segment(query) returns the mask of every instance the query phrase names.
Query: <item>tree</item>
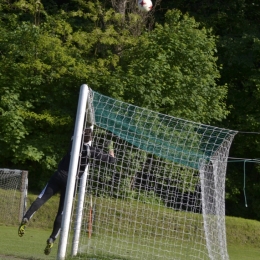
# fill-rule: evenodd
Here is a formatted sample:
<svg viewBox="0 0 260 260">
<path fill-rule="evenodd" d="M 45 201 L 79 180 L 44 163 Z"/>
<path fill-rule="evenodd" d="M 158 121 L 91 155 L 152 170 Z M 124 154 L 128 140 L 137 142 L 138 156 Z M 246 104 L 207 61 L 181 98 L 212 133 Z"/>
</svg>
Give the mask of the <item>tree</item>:
<svg viewBox="0 0 260 260">
<path fill-rule="evenodd" d="M 76 59 L 76 54 L 69 41 L 72 31 L 70 25 L 58 16 L 54 18 L 47 15 L 40 5 L 35 7 L 34 3 L 19 1 L 12 5 L 6 6 L 2 5 L 0 26 L 1 30 L 0 51 L 0 84 L 1 88 L 0 111 L 0 124 L 1 164 L 5 167 L 20 167 L 31 172 L 37 172 L 37 176 L 31 175 L 30 184 L 41 187 L 40 179 L 44 181 L 57 165 L 57 161 L 63 154 L 69 143 L 69 136 L 72 132 L 74 118 L 76 110 L 79 86 L 85 81 L 88 67 L 83 62 Z"/>
<path fill-rule="evenodd" d="M 140 16 L 136 14 L 130 15 L 126 22 L 123 16 L 112 9 L 107 10 L 98 2 L 92 2 L 82 3 L 66 12 L 61 8 L 55 13 L 48 14 L 40 1 L 27 0 L 20 0 L 13 3 L 4 1 L 0 2 L 0 29 L 1 33 L 0 46 L 0 92 L 1 96 L 0 105 L 0 133 L 1 155 L 0 164 L 6 167 L 25 168 L 30 171 L 30 187 L 41 188 L 47 177 L 56 168 L 57 162 L 67 148 L 73 129 L 73 124 L 76 111 L 79 87 L 83 83 L 87 83 L 97 91 L 106 92 L 100 84 L 104 77 L 108 77 L 113 69 L 117 64 L 121 53 L 127 48 L 136 42 L 136 38 L 132 36 L 132 29 L 137 26 Z M 121 23 L 125 21 L 126 29 Z"/>
<path fill-rule="evenodd" d="M 228 114 L 225 105 L 225 99 L 227 92 L 226 85 L 218 86 L 217 81 L 220 75 L 215 56 L 215 38 L 210 31 L 204 28 L 200 29 L 198 24 L 194 19 L 175 10 L 167 12 L 166 17 L 166 21 L 164 25 L 157 24 L 155 29 L 140 36 L 137 44 L 124 51 L 119 62 L 120 66 L 116 67 L 110 78 L 101 83 L 106 86 L 111 86 L 118 91 L 118 95 L 122 99 L 139 106 L 147 108 L 171 115 L 205 123 L 209 123 L 213 120 L 221 120 Z"/>
<path fill-rule="evenodd" d="M 1 155 L 0 164 L 6 167 L 26 168 L 31 172 L 30 185 L 36 188 L 42 187 L 39 178 L 44 182 L 56 167 L 57 163 L 67 148 L 72 132 L 78 97 L 79 87 L 82 83 L 88 83 L 91 88 L 99 92 L 134 104 L 161 112 L 205 123 L 224 118 L 228 112 L 225 107 L 226 85 L 218 86 L 219 69 L 216 64 L 215 49 L 215 38 L 210 31 L 201 27 L 194 19 L 175 11 L 168 11 L 164 25 L 157 24 L 155 29 L 142 23 L 143 19 L 138 12 L 122 14 L 111 8 L 107 8 L 99 1 L 78 1 L 66 12 L 61 8 L 55 13 L 48 13 L 40 1 L 22 0 L 13 3 L 2 1 L 0 5 L 0 28 L 1 32 L 0 47 L 0 135 Z"/>
<path fill-rule="evenodd" d="M 260 112 L 259 108 L 260 96 L 260 81 L 259 72 L 260 68 L 259 64 L 260 58 L 260 35 L 259 31 L 260 13 L 260 5 L 257 1 L 237 0 L 223 1 L 219 0 L 215 1 L 202 0 L 188 1 L 179 0 L 175 1 L 162 1 L 162 11 L 166 8 L 178 8 L 183 12 L 192 15 L 204 26 L 208 28 L 212 28 L 212 32 L 216 35 L 218 40 L 216 43 L 218 59 L 218 64 L 222 66 L 221 75 L 219 83 L 228 85 L 227 106 L 231 112 L 226 119 L 221 122 L 221 126 L 245 132 L 259 132 L 260 122 L 259 124 Z M 244 160 L 238 160 L 236 164 L 233 159 L 228 166 L 227 177 L 227 213 L 231 215 L 256 219 L 260 219 L 259 210 L 259 204 L 255 202 L 259 200 L 260 171 L 258 163 L 246 163 L 246 184 L 247 190 L 248 208 L 245 207 L 243 189 L 243 174 Z M 260 135 L 254 134 L 243 134 L 241 133 L 236 136 L 231 148 L 230 157 L 247 158 L 260 158 Z"/>
</svg>

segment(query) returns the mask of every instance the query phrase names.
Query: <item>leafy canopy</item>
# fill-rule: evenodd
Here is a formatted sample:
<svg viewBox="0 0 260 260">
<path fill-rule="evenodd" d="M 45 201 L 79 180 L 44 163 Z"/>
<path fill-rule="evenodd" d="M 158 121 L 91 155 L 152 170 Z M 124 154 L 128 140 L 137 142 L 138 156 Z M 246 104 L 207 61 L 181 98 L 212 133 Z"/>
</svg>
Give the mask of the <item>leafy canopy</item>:
<svg viewBox="0 0 260 260">
<path fill-rule="evenodd" d="M 138 39 L 138 44 L 124 51 L 120 59 L 119 64 L 109 78 L 102 84 L 118 90 L 122 99 L 139 106 L 144 107 L 167 114 L 205 123 L 209 123 L 215 120 L 220 120 L 226 117 L 227 111 L 225 104 L 225 100 L 227 93 L 227 86 L 218 86 L 217 82 L 220 76 L 219 69 L 217 65 L 215 37 L 211 35 L 211 31 L 203 28 L 192 18 L 187 15 L 182 15 L 179 11 L 173 10 L 166 13 L 166 21 L 164 25 L 157 24 L 154 30 L 142 34 Z"/>
</svg>

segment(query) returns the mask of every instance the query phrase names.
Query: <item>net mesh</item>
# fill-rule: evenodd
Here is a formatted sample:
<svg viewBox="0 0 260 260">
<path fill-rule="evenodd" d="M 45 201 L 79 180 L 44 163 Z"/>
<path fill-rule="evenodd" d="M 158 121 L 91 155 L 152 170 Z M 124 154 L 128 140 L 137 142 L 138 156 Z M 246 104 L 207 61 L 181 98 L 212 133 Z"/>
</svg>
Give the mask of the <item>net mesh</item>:
<svg viewBox="0 0 260 260">
<path fill-rule="evenodd" d="M 93 102 L 95 114 L 96 125 L 105 129 L 138 148 L 147 152 L 169 160 L 176 163 L 198 169 L 199 165 L 199 160 L 203 158 L 208 161 L 212 155 L 229 136 L 237 133 L 234 131 L 213 127 L 184 120 L 172 117 L 142 108 L 131 105 L 102 95 L 96 92 L 93 92 Z"/>
<path fill-rule="evenodd" d="M 19 170 L 15 170 L 2 168 L 0 170 L 0 206 L 1 210 L 0 215 L 0 223 L 7 225 L 17 225 L 21 219 L 21 215 L 24 210 L 25 204 L 24 190 L 25 188 L 25 180 L 23 176 L 23 171 Z"/>
<path fill-rule="evenodd" d="M 94 124 L 94 137 L 92 145 L 100 149 L 105 153 L 109 152 L 108 144 L 112 141 L 116 162 L 112 164 L 93 159 L 90 160 L 86 186 L 84 209 L 82 214 L 81 235 L 79 241 L 78 259 L 161 259 L 165 260 L 170 259 L 228 259 L 225 232 L 225 210 L 224 195 L 226 166 L 229 149 L 236 132 L 183 120 L 131 105 L 102 95 L 91 90 L 86 115 L 86 124 Z"/>
</svg>

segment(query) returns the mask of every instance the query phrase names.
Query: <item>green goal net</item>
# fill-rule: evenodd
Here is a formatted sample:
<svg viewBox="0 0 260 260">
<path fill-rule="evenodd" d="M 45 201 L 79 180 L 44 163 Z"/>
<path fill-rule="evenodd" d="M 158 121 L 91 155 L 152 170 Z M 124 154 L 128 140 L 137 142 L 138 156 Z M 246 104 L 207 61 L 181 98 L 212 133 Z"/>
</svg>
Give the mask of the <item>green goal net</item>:
<svg viewBox="0 0 260 260">
<path fill-rule="evenodd" d="M 79 186 L 79 195 L 76 197 L 72 220 L 72 230 L 76 230 L 72 239 L 72 254 L 75 259 L 132 260 L 137 259 L 148 260 L 187 260 L 192 259 L 227 260 L 228 256 L 226 244 L 225 221 L 225 180 L 227 160 L 230 147 L 236 131 L 210 126 L 173 117 L 135 106 L 100 94 L 89 89 L 82 133 L 90 124 L 94 129 L 94 137 L 91 144 L 104 152 L 109 152 L 108 144 L 112 142 L 116 161 L 113 165 L 91 158 Z"/>
</svg>

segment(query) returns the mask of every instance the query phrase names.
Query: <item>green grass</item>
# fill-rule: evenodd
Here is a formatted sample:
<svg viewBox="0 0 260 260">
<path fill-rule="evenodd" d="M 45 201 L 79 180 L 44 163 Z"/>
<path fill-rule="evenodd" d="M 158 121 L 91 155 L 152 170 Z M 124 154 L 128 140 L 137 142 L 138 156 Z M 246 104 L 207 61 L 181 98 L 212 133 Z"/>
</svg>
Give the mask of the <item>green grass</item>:
<svg viewBox="0 0 260 260">
<path fill-rule="evenodd" d="M 226 230 L 227 236 L 228 252 L 231 260 L 255 260 L 260 259 L 260 222 L 258 221 L 246 219 L 231 217 L 226 217 Z"/>
<path fill-rule="evenodd" d="M 260 258 L 260 248 L 256 248 L 249 245 L 245 246 L 246 245 L 234 244 L 232 245 L 228 245 L 228 251 L 230 259 L 231 260 L 259 260 Z"/>
<path fill-rule="evenodd" d="M 258 248 L 260 248 L 260 222 L 258 221 L 240 218 L 232 217 L 226 217 L 226 231 L 228 244 L 231 245 L 236 244 L 234 245 L 248 246 Z"/>
<path fill-rule="evenodd" d="M 45 260 L 47 259 L 52 260 L 56 259 L 57 249 L 57 243 L 54 247 L 50 255 L 46 257 L 43 252 L 46 245 L 46 241 L 50 234 L 51 230 L 47 230 L 32 228 L 28 228 L 24 236 L 20 238 L 17 233 L 18 227 L 8 226 L 0 226 L 0 232 L 1 236 L 0 243 L 0 255 L 11 256 L 15 256 L 26 259 L 31 260 Z"/>
<path fill-rule="evenodd" d="M 45 230 L 33 228 L 28 228 L 24 237 L 20 238 L 17 234 L 17 227 L 7 226 L 0 226 L 0 232 L 1 236 L 0 245 L 0 255 L 12 255 L 21 258 L 29 260 L 52 260 L 56 259 L 56 255 L 57 251 L 58 243 L 55 244 L 53 250 L 49 256 L 45 256 L 43 252 L 45 245 L 46 240 L 49 235 L 51 230 Z M 260 259 L 260 248 L 256 247 L 256 243 L 251 244 L 247 241 L 248 242 L 244 244 L 238 243 L 233 243 L 228 245 L 228 249 L 230 260 L 253 260 Z M 93 259 L 100 260 L 112 260 L 111 256 L 100 256 L 94 255 L 83 256 L 85 260 Z M 127 260 L 127 257 L 123 258 L 119 258 L 118 256 L 115 256 L 114 259 L 121 260 Z M 260 224 L 258 224 L 258 229 L 260 228 Z M 157 258 L 151 257 L 152 260 Z M 243 221 L 239 218 L 239 222 Z M 91 241 L 89 245 L 91 247 Z M 69 260 L 74 258 L 68 258 Z"/>
<path fill-rule="evenodd" d="M 47 238 L 49 237 L 58 206 L 58 196 L 54 196 L 51 200 L 46 203 L 33 217 L 29 225 L 26 230 L 24 237 L 20 238 L 17 234 L 18 224 L 7 226 L 0 222 L 0 232 L 1 236 L 0 243 L 0 260 L 2 255 L 13 255 L 24 259 L 35 260 L 56 259 L 58 241 L 56 242 L 52 254 L 46 257 L 43 253 Z M 94 234 L 90 241 L 85 237 L 85 248 L 81 248 L 82 252 L 82 259 L 110 260 L 115 259 L 119 260 L 140 259 L 150 259 L 152 260 L 163 259 L 155 256 L 161 253 L 155 249 L 152 251 L 147 249 L 148 247 L 144 245 L 141 237 L 134 233 L 141 228 L 140 225 L 131 230 L 131 222 L 127 232 L 122 229 L 112 234 L 108 223 L 104 223 L 109 231 L 95 232 L 103 235 L 99 237 Z M 228 252 L 231 260 L 253 260 L 260 259 L 260 222 L 246 219 L 230 217 L 226 217 L 226 227 L 228 247 Z M 184 252 L 183 256 L 177 255 L 176 259 L 183 260 L 190 260 L 189 256 L 195 246 L 188 243 L 184 243 L 177 239 L 172 244 L 171 250 L 167 253 L 168 248 L 165 245 L 165 239 L 163 233 L 152 239 L 149 238 L 144 242 L 153 245 L 155 240 L 159 248 L 165 252 L 165 257 L 170 257 L 173 253 L 175 248 L 178 252 L 181 246 Z M 119 201 L 114 205 L 112 200 L 104 199 L 103 204 L 107 204 L 113 212 L 115 223 L 125 226 L 131 217 L 129 208 L 134 208 L 135 202 L 131 202 L 131 207 L 129 202 L 126 203 Z M 150 225 L 158 226 L 162 221 L 159 220 L 163 217 L 158 213 L 152 216 L 152 211 L 147 211 L 145 217 Z M 101 223 L 108 217 L 101 214 L 97 213 L 96 217 Z M 177 216 L 184 213 L 176 212 L 171 221 L 181 223 Z M 131 240 L 135 234 L 135 250 L 129 255 L 133 241 Z M 165 209 L 163 216 L 165 218 L 169 218 L 168 212 L 172 214 L 172 210 Z M 35 199 L 36 195 L 29 194 L 29 205 Z M 179 233 L 180 226 L 177 226 L 175 232 Z M 138 210 L 145 214 L 140 205 Z M 110 252 L 110 255 L 104 255 L 104 251 Z M 165 231 L 172 232 L 168 226 Z M 197 215 L 199 224 L 201 216 Z M 159 212 L 155 205 L 155 212 Z M 185 213 L 188 218 L 190 213 Z M 88 256 L 83 253 L 88 251 Z M 101 246 L 102 251 L 98 251 Z M 123 255 L 123 257 L 118 257 L 118 255 Z M 206 249 L 201 248 L 203 252 Z M 111 223 L 111 219 L 107 222 Z M 136 240 L 139 236 L 139 241 Z"/>
</svg>

